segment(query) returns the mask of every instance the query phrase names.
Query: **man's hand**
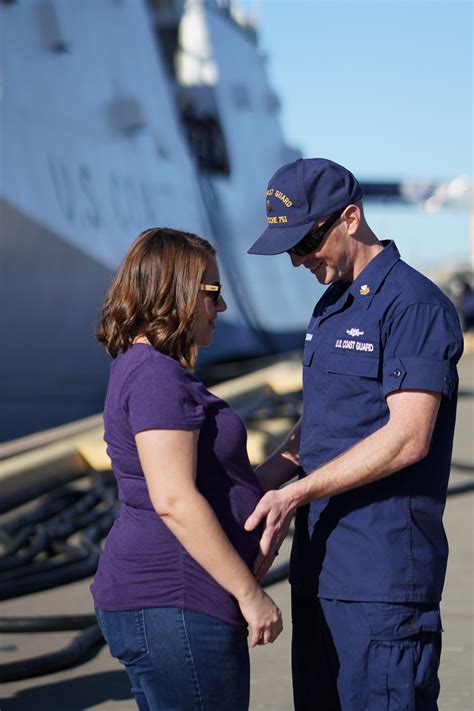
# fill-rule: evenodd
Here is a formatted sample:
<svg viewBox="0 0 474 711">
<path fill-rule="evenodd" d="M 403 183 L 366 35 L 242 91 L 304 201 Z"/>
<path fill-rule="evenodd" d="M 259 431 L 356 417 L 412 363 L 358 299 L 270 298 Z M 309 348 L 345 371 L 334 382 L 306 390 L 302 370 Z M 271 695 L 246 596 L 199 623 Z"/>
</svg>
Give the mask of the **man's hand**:
<svg viewBox="0 0 474 711">
<path fill-rule="evenodd" d="M 245 523 L 245 530 L 250 531 L 255 529 L 264 520 L 265 526 L 260 542 L 260 549 L 256 557 L 253 567 L 253 571 L 257 581 L 262 580 L 272 564 L 288 532 L 289 527 L 295 508 L 290 495 L 292 484 L 281 490 L 267 492 L 260 501 L 253 512 Z"/>
</svg>

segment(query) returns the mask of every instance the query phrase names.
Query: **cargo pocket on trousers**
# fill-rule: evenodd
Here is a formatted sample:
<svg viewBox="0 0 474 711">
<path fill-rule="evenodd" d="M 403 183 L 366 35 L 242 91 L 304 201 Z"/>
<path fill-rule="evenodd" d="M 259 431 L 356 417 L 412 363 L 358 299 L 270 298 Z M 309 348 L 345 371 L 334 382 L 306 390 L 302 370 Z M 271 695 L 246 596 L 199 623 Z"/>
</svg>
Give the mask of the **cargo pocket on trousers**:
<svg viewBox="0 0 474 711">
<path fill-rule="evenodd" d="M 368 672 L 369 676 L 369 711 L 411 711 L 435 708 L 439 690 L 438 671 L 441 648 L 441 634 L 442 628 L 439 610 L 401 605 L 396 610 L 394 606 L 385 612 L 371 613 L 371 640 L 369 650 Z"/>
<path fill-rule="evenodd" d="M 96 608 L 96 613 L 101 630 L 108 644 L 112 656 L 125 665 L 133 664 L 148 654 L 148 646 L 146 636 L 144 613 L 143 609 L 126 611 L 107 611 Z"/>
</svg>

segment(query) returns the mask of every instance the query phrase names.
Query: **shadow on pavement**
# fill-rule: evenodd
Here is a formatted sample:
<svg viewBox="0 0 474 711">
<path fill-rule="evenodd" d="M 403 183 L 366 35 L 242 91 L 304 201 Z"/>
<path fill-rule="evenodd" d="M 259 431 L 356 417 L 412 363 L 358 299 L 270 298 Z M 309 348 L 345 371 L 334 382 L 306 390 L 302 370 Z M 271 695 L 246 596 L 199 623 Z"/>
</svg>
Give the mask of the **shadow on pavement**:
<svg viewBox="0 0 474 711">
<path fill-rule="evenodd" d="M 38 711 L 84 711 L 109 700 L 118 701 L 131 699 L 130 684 L 125 671 L 118 670 L 89 675 L 32 687 L 22 690 L 7 698 L 0 698 L 0 711 L 17 711 L 31 709 Z"/>
</svg>

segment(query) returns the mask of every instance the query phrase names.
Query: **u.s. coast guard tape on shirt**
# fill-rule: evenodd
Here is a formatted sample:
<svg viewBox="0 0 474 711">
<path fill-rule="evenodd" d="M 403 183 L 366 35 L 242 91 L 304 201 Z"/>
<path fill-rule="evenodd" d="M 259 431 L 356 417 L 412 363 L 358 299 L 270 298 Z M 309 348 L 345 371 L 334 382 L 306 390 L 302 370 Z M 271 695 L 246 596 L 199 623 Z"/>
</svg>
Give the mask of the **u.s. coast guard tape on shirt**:
<svg viewBox="0 0 474 711">
<path fill-rule="evenodd" d="M 336 339 L 334 347 L 339 349 L 372 352 L 374 351 L 374 344 L 369 342 L 364 342 L 352 340 L 344 339 Z"/>
</svg>

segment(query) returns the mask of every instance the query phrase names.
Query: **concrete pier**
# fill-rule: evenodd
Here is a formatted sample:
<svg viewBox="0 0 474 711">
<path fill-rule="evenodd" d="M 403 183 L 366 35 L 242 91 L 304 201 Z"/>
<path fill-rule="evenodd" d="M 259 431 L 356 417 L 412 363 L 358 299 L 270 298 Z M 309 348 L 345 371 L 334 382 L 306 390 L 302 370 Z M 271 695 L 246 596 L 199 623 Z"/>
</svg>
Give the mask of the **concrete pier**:
<svg viewBox="0 0 474 711">
<path fill-rule="evenodd" d="M 474 660 L 474 539 L 473 532 L 474 490 L 450 495 L 446 509 L 445 522 L 450 545 L 450 556 L 442 610 L 444 632 L 442 661 L 440 673 L 442 690 L 439 705 L 440 711 L 470 711 L 474 706 L 473 664 Z M 128 679 L 118 663 L 110 657 L 107 648 L 103 647 L 97 654 L 78 666 L 55 674 L 0 685 L 0 711 L 8 711 L 128 711 L 136 707 L 130 695 Z M 251 650 L 252 674 L 251 711 L 288 711 L 292 708 L 290 658 L 290 634 L 289 587 L 285 581 L 271 587 L 269 591 L 284 613 L 285 630 L 275 644 Z M 0 603 L 0 616 L 31 616 L 92 613 L 92 602 L 88 588 L 91 581 L 87 580 L 51 590 L 21 597 Z M 0 664 L 63 648 L 78 632 L 42 634 L 0 634 Z M 474 397 L 465 395 L 460 398 L 453 460 L 455 464 L 474 465 Z M 460 364 L 461 386 L 464 391 L 474 391 L 474 357 L 472 353 L 464 356 Z M 453 465 L 451 487 L 457 487 L 474 482 L 474 474 Z M 289 540 L 279 559 L 289 552 Z"/>
</svg>

